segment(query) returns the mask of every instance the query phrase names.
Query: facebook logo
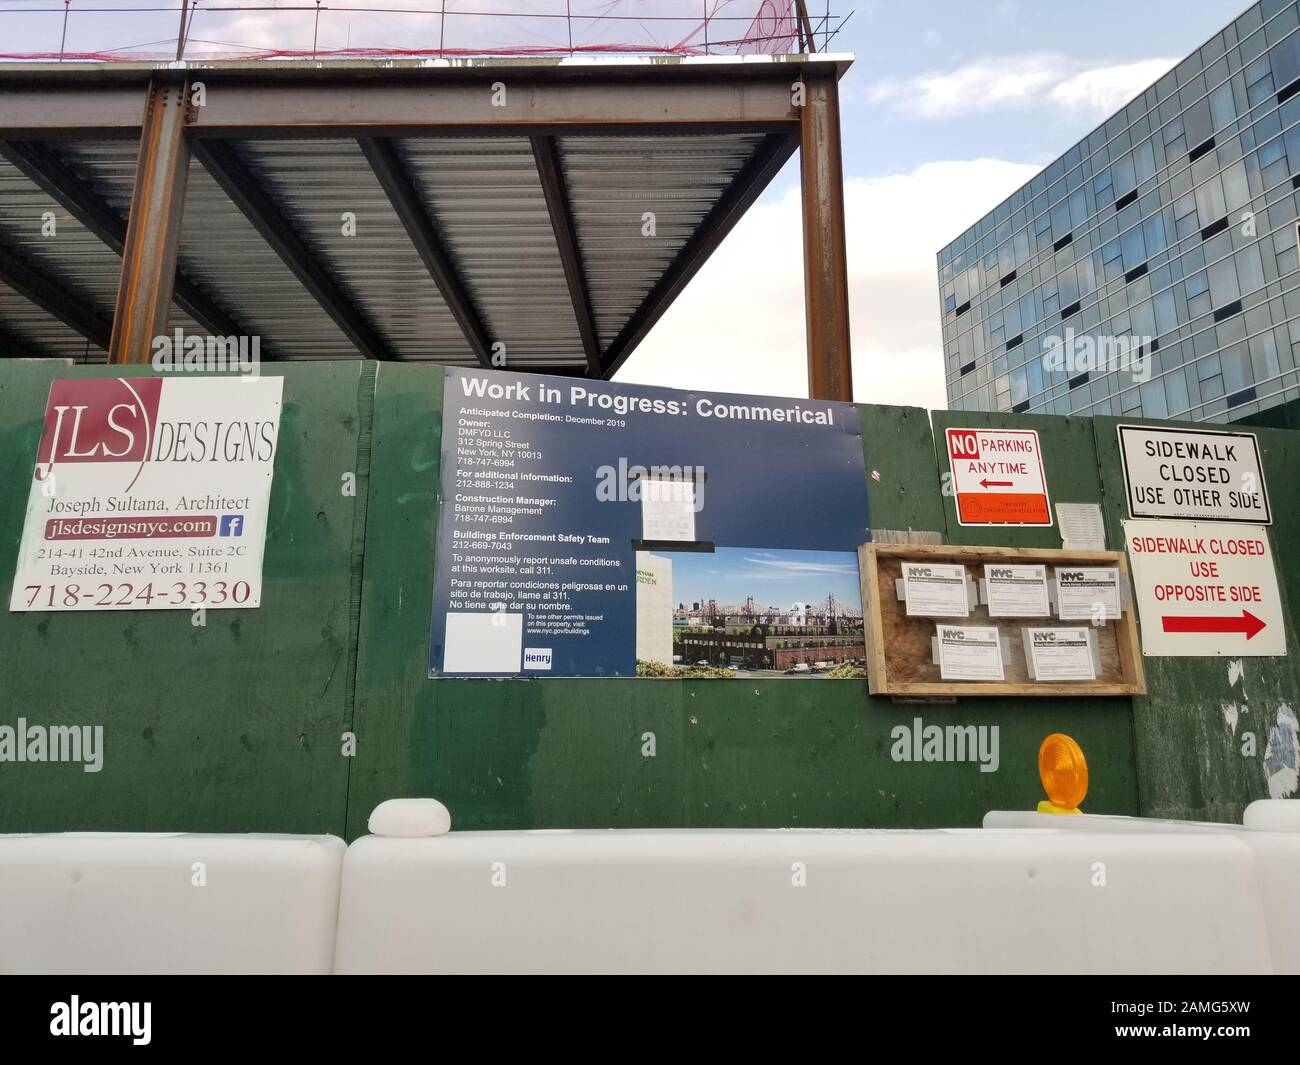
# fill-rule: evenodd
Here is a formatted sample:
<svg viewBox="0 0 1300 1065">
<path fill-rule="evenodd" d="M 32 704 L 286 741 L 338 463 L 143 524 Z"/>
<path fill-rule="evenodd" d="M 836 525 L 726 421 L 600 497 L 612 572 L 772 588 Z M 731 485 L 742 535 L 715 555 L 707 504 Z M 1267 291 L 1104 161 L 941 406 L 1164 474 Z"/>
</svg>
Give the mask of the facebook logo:
<svg viewBox="0 0 1300 1065">
<path fill-rule="evenodd" d="M 219 526 L 219 533 L 221 537 L 232 536 L 242 536 L 244 524 L 244 516 L 240 514 L 228 514 L 221 516 Z"/>
</svg>

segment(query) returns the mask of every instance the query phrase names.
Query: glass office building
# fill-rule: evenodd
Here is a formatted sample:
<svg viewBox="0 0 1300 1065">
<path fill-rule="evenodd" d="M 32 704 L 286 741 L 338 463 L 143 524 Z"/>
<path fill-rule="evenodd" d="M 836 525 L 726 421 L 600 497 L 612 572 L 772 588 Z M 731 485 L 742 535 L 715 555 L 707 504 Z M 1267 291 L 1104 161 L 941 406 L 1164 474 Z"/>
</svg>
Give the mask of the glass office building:
<svg viewBox="0 0 1300 1065">
<path fill-rule="evenodd" d="M 1235 420 L 1300 397 L 1300 269 L 1297 262 L 1297 220 L 1300 216 L 1300 14 L 1294 1 L 1257 3 L 938 254 L 947 395 L 952 409 Z"/>
</svg>

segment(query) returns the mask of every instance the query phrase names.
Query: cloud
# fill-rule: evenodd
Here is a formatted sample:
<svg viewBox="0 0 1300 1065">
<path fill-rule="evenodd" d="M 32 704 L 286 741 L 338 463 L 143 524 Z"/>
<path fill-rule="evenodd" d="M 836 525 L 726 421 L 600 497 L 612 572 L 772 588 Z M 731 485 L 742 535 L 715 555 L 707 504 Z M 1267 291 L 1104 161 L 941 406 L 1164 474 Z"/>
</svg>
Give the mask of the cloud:
<svg viewBox="0 0 1300 1065">
<path fill-rule="evenodd" d="M 847 563 L 831 563 L 803 562 L 786 559 L 775 559 L 759 557 L 747 557 L 743 560 L 752 564 L 771 568 L 771 572 L 757 572 L 751 576 L 782 579 L 825 574 L 845 575 L 858 572 L 856 561 Z"/>
<path fill-rule="evenodd" d="M 846 181 L 846 215 L 855 398 L 860 402 L 946 407 L 935 252 L 1035 174 L 1040 166 L 990 159 L 928 163 L 903 173 Z M 752 207 L 617 375 L 617 380 L 682 388 L 791 396 L 807 396 L 801 213 L 798 186 Z"/>
<path fill-rule="evenodd" d="M 945 72 L 928 72 L 904 79 L 891 78 L 878 81 L 866 88 L 867 103 L 884 106 L 905 117 L 934 120 L 1047 104 L 1072 113 L 1108 115 L 1132 99 L 1177 63 L 1175 59 L 1155 58 L 1120 64 L 1090 65 L 1058 54 L 1040 53 L 1014 56 L 982 58 Z"/>
<path fill-rule="evenodd" d="M 310 51 L 314 41 L 322 52 L 343 48 L 411 49 L 481 49 L 486 53 L 513 46 L 564 47 L 570 25 L 557 17 L 555 0 L 515 0 L 504 6 L 514 14 L 492 13 L 493 4 L 447 3 L 444 16 L 437 3 L 422 4 L 389 0 L 352 0 L 338 9 L 324 4 L 319 13 L 302 1 L 254 14 L 230 14 L 200 7 L 194 34 L 198 46 L 217 41 L 217 51 L 284 49 Z M 603 0 L 575 0 L 572 5 L 574 41 L 578 44 L 609 41 L 609 24 L 593 21 L 588 9 L 603 13 Z M 680 23 L 651 23 L 638 30 L 637 40 L 648 40 L 657 27 L 660 36 Z"/>
<path fill-rule="evenodd" d="M 1052 99 L 1066 108 L 1110 114 L 1118 110 L 1156 81 L 1175 65 L 1178 60 L 1164 59 L 1153 59 L 1117 66 L 1100 67 L 1083 70 L 1052 88 Z"/>
</svg>

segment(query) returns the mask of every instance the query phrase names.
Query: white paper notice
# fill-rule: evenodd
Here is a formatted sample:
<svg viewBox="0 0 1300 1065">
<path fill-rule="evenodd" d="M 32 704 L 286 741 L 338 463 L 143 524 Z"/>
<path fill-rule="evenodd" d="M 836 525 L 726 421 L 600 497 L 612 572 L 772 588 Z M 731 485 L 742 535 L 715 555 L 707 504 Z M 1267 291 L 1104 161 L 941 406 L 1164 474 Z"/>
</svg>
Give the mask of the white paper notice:
<svg viewBox="0 0 1300 1065">
<path fill-rule="evenodd" d="M 902 567 L 907 616 L 948 617 L 966 617 L 970 615 L 965 566 L 957 564 L 913 563 L 903 562 Z"/>
<path fill-rule="evenodd" d="M 1004 676 L 1000 645 L 999 630 L 992 627 L 962 627 L 939 624 L 937 628 L 941 677 L 945 680 L 1002 680 Z"/>
<path fill-rule="evenodd" d="M 446 642 L 445 669 L 450 672 L 499 672 L 516 673 L 520 671 L 523 634 L 523 614 L 498 610 L 476 612 L 451 612 L 447 614 L 445 636 Z"/>
<path fill-rule="evenodd" d="M 1121 587 L 1118 567 L 1059 567 L 1056 571 L 1058 615 L 1062 620 L 1083 620 L 1097 622 L 1120 619 L 1121 615 Z"/>
<path fill-rule="evenodd" d="M 1046 567 L 1042 565 L 991 565 L 985 565 L 985 574 L 989 616 L 994 617 L 1048 617 L 1050 613 Z"/>
<path fill-rule="evenodd" d="M 643 538 L 647 540 L 670 541 L 695 541 L 695 485 L 689 481 L 646 477 L 641 484 Z"/>
<path fill-rule="evenodd" d="M 1025 632 L 1026 648 L 1029 653 L 1031 675 L 1038 681 L 1084 681 L 1097 679 L 1089 637 L 1089 630 L 1085 628 L 1027 628 Z"/>
<path fill-rule="evenodd" d="M 1055 504 L 1064 550 L 1105 550 L 1105 530 L 1101 506 L 1095 503 L 1059 503 Z"/>
</svg>

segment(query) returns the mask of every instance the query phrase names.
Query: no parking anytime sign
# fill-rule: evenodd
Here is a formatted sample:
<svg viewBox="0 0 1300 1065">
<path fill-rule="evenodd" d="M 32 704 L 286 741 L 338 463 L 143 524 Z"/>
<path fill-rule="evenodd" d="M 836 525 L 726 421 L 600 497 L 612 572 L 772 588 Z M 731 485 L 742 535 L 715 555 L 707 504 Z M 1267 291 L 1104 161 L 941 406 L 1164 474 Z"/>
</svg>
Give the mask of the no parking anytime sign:
<svg viewBox="0 0 1300 1065">
<path fill-rule="evenodd" d="M 1285 656 L 1286 636 L 1277 581 L 1266 528 L 1225 523 L 1197 523 L 1181 521 L 1130 520 L 1123 522 L 1141 621 L 1143 653 L 1148 656 Z"/>
<path fill-rule="evenodd" d="M 945 434 L 959 525 L 1052 526 L 1052 519 L 1038 431 L 970 428 L 948 428 Z"/>
</svg>

